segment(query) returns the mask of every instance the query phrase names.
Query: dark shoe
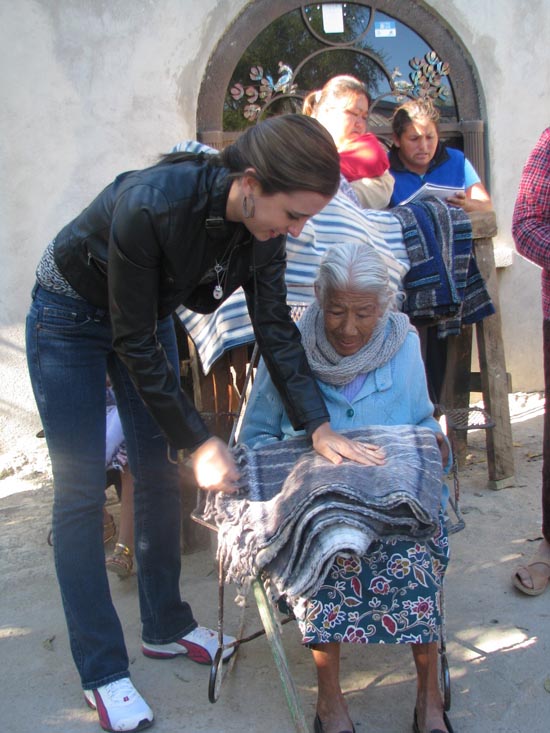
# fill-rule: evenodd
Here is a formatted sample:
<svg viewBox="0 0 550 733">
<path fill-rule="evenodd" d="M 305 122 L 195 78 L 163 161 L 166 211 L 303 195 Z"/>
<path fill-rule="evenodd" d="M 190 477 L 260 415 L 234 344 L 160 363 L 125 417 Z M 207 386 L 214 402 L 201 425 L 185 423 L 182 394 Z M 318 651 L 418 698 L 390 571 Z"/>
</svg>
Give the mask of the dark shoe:
<svg viewBox="0 0 550 733">
<path fill-rule="evenodd" d="M 445 712 L 443 712 L 443 717 L 445 725 L 446 725 L 447 731 L 444 731 L 440 729 L 432 729 L 429 733 L 455 733 Z M 414 713 L 413 728 L 413 733 L 420 733 L 420 731 L 417 720 L 417 712 L 415 707 Z"/>
<path fill-rule="evenodd" d="M 324 733 L 323 726 L 322 722 L 319 716 L 320 715 L 316 715 L 314 722 L 314 733 Z M 342 733 L 356 733 L 355 728 L 356 727 L 352 727 L 352 731 L 347 730 L 341 731 L 339 732 Z"/>
</svg>

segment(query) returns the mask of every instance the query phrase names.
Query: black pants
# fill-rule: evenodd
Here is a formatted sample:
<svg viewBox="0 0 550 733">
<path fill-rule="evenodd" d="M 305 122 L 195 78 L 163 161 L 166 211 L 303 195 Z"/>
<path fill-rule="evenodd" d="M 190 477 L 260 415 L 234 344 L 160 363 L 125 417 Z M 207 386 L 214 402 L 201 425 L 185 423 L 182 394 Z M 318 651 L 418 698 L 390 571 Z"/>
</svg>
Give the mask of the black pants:
<svg viewBox="0 0 550 733">
<path fill-rule="evenodd" d="M 447 361 L 447 338 L 440 339 L 437 335 L 437 326 L 417 326 L 420 338 L 422 355 L 424 362 L 429 394 L 430 398 L 435 405 L 440 404 L 443 390 Z"/>
</svg>

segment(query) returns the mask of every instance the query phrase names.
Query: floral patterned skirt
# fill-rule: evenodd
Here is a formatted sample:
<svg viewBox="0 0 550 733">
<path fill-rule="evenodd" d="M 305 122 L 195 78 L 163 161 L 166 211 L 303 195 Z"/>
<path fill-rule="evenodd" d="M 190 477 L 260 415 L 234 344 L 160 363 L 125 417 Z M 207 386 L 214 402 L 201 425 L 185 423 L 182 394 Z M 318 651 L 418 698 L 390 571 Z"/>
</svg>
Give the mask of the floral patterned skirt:
<svg viewBox="0 0 550 733">
<path fill-rule="evenodd" d="M 331 642 L 374 643 L 427 643 L 439 640 L 441 624 L 441 589 L 449 558 L 448 535 L 440 512 L 440 527 L 436 536 L 423 543 L 406 540 L 378 541 L 372 544 L 368 556 L 342 555 L 337 557 L 329 572 L 323 585 L 316 595 L 297 605 L 295 612 L 306 645 Z"/>
</svg>

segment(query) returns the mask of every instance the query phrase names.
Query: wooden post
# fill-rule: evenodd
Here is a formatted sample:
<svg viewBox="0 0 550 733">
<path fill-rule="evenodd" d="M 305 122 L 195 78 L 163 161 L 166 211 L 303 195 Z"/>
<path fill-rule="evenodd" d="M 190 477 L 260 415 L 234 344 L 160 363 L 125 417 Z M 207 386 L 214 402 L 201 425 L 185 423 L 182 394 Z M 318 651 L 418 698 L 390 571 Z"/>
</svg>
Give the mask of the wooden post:
<svg viewBox="0 0 550 733">
<path fill-rule="evenodd" d="M 478 266 L 496 310 L 495 314 L 484 319 L 475 325 L 479 357 L 481 382 L 484 406 L 495 422 L 495 426 L 486 431 L 489 474 L 489 487 L 495 489 L 505 488 L 514 485 L 514 469 L 513 446 L 508 397 L 508 384 L 501 323 L 497 278 L 492 239 L 496 231 L 496 223 L 493 212 L 476 212 L 471 214 L 474 237 L 474 250 Z"/>
<path fill-rule="evenodd" d="M 470 212 L 476 261 L 496 311 L 494 315 L 489 316 L 476 324 L 476 332 L 482 393 L 484 406 L 495 422 L 495 426 L 486 430 L 486 438 L 489 485 L 493 490 L 512 486 L 515 482 L 512 437 L 508 397 L 508 383 L 502 334 L 497 279 L 492 240 L 497 231 L 495 213 L 491 212 Z M 466 407 L 465 398 L 470 389 L 469 381 L 471 366 L 471 328 L 463 328 L 461 336 L 449 338 L 449 355 L 446 390 L 451 407 Z M 459 452 L 465 443 L 459 442 Z"/>
</svg>

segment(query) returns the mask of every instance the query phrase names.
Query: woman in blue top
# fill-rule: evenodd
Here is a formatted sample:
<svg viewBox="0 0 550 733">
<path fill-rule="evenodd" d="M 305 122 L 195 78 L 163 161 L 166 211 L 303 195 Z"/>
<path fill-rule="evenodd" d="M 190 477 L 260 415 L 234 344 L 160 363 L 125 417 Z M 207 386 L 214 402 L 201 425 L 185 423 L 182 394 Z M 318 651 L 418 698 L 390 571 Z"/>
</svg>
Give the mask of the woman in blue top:
<svg viewBox="0 0 550 733">
<path fill-rule="evenodd" d="M 460 207 L 469 212 L 492 209 L 492 205 L 490 197 L 473 166 L 461 151 L 446 146 L 440 142 L 438 129 L 439 113 L 429 98 L 408 100 L 397 108 L 392 118 L 393 144 L 389 152 L 390 172 L 395 180 L 395 186 L 390 203 L 392 207 L 400 204 L 427 182 L 457 187 L 464 190 L 446 199 L 449 204 Z"/>
</svg>

